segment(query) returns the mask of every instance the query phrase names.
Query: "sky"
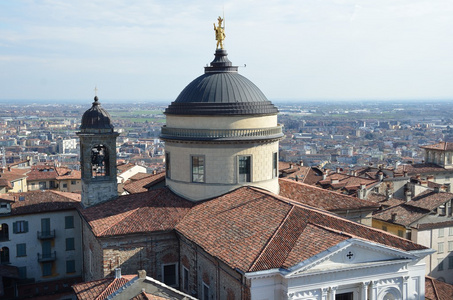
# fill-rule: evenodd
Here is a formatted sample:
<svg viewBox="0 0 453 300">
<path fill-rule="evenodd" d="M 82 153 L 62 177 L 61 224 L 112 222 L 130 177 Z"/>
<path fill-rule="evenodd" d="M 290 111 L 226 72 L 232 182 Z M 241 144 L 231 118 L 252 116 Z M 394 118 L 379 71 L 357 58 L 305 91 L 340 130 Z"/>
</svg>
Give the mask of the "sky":
<svg viewBox="0 0 453 300">
<path fill-rule="evenodd" d="M 270 100 L 323 100 L 336 101 L 359 100 L 429 100 L 436 99 L 453 100 L 453 0 L 330 0 L 235 0 L 231 1 L 121 0 L 0 0 L 0 100 L 63 100 L 92 101 L 95 86 L 101 102 L 116 101 L 173 101 L 187 84 L 204 73 L 204 66 L 213 61 L 216 44 L 213 27 L 219 16 L 224 16 L 226 37 L 224 45 L 233 64 L 239 66 L 239 73 L 254 82 Z"/>
</svg>

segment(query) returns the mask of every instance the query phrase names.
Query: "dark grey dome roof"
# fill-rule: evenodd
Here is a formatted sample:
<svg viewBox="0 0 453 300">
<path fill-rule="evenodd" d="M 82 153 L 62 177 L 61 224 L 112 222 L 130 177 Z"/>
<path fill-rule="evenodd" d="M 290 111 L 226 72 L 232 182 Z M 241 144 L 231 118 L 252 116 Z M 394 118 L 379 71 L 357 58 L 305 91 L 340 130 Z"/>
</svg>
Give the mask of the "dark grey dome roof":
<svg viewBox="0 0 453 300">
<path fill-rule="evenodd" d="M 174 102 L 166 109 L 165 114 L 186 115 L 227 115 L 274 114 L 279 113 L 277 109 L 264 95 L 255 84 L 243 76 L 238 74 L 238 67 L 233 65 L 228 59 L 226 50 L 220 49 L 216 49 L 215 58 L 208 67 L 205 67 L 205 74 L 192 81 L 180 94 Z"/>
<path fill-rule="evenodd" d="M 109 114 L 106 110 L 101 107 L 101 103 L 98 101 L 98 97 L 96 96 L 93 103 L 91 108 L 84 113 L 82 117 L 80 129 L 82 130 L 91 129 L 111 129 L 113 132 L 114 127 L 111 123 L 111 118 Z"/>
</svg>

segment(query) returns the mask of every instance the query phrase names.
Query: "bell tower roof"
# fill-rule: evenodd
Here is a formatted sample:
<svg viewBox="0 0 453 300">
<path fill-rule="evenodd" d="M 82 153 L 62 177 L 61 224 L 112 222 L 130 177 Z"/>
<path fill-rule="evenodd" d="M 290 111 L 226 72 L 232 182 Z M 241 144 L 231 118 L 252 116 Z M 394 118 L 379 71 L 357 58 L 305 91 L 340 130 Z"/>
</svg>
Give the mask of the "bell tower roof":
<svg viewBox="0 0 453 300">
<path fill-rule="evenodd" d="M 94 102 L 92 103 L 92 107 L 85 112 L 82 117 L 80 129 L 82 131 L 89 131 L 94 130 L 98 131 L 101 130 L 109 132 L 113 132 L 114 127 L 111 123 L 111 118 L 109 113 L 105 109 L 101 107 L 101 104 L 97 96 L 94 97 Z"/>
</svg>

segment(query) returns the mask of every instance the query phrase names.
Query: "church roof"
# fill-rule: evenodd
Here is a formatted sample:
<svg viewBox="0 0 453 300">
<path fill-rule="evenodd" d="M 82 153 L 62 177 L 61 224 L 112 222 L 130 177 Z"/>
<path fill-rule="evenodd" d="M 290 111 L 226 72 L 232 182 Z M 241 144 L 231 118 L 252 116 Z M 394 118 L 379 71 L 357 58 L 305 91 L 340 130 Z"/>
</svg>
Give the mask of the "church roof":
<svg viewBox="0 0 453 300">
<path fill-rule="evenodd" d="M 278 110 L 265 96 L 256 85 L 249 80 L 238 73 L 238 67 L 232 65 L 228 59 L 226 50 L 221 49 L 217 49 L 215 53 L 215 58 L 208 67 L 205 68 L 205 74 L 200 76 L 191 82 L 180 94 L 174 102 L 166 109 L 165 114 L 176 115 L 260 115 L 277 114 Z"/>
<path fill-rule="evenodd" d="M 244 187 L 206 202 L 195 205 L 178 224 L 176 230 L 190 240 L 194 242 L 208 253 L 224 262 L 233 269 L 239 269 L 245 272 L 250 272 L 282 267 L 287 268 L 299 262 L 309 258 L 345 240 L 356 238 L 362 239 L 407 251 L 427 249 L 425 247 L 376 229 L 347 220 L 329 213 L 256 188 L 248 187 Z"/>
<path fill-rule="evenodd" d="M 122 196 L 110 201 L 106 202 L 81 210 L 81 213 L 91 227 L 95 236 L 100 237 L 122 235 L 136 233 L 145 233 L 172 230 L 190 209 L 193 205 L 193 203 L 176 195 L 166 188 L 162 188 L 147 192 L 127 195 Z"/>
</svg>

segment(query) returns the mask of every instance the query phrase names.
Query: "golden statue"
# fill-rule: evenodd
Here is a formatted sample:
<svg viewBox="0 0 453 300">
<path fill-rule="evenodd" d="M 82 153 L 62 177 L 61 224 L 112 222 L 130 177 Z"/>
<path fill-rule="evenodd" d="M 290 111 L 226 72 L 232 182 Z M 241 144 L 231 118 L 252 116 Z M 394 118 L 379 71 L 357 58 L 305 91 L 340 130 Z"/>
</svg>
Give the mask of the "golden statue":
<svg viewBox="0 0 453 300">
<path fill-rule="evenodd" d="M 214 25 L 215 37 L 217 41 L 216 49 L 223 49 L 223 40 L 224 40 L 226 36 L 224 32 L 224 27 L 221 27 L 222 23 L 224 20 L 219 16 L 217 20 L 218 20 L 218 24 L 217 28 L 215 22 Z"/>
</svg>

